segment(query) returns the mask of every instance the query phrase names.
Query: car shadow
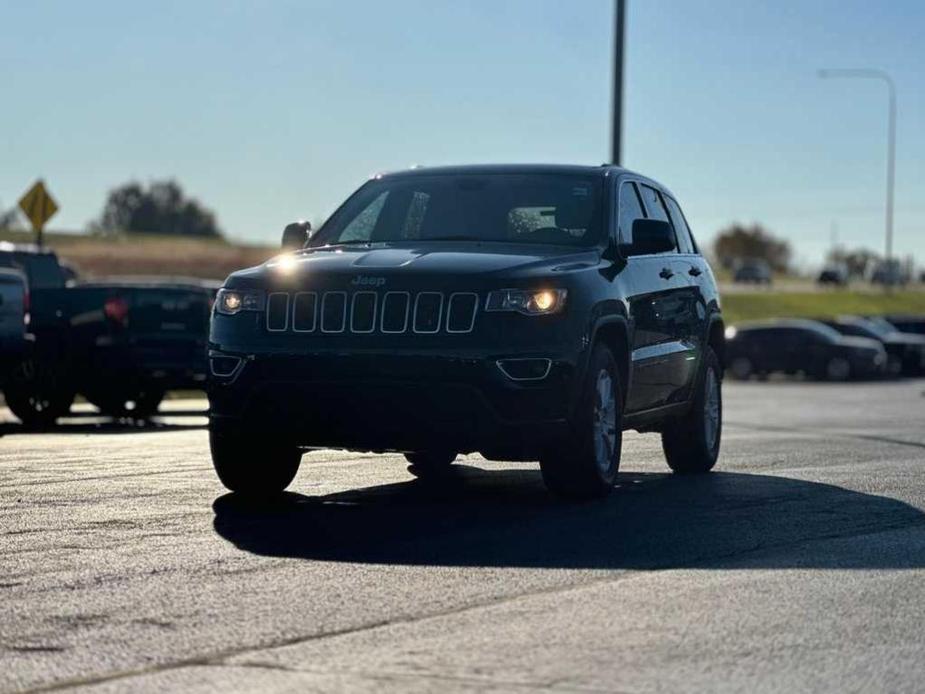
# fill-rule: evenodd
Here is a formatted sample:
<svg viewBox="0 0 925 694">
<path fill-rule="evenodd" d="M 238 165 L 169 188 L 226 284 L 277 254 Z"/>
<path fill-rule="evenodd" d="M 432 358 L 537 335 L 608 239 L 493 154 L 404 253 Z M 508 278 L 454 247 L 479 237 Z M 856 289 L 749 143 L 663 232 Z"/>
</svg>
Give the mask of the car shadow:
<svg viewBox="0 0 925 694">
<path fill-rule="evenodd" d="M 347 562 L 417 565 L 610 569 L 688 567 L 704 568 L 761 555 L 765 566 L 823 568 L 909 568 L 925 566 L 925 555 L 914 551 L 883 552 L 874 533 L 924 524 L 925 514 L 904 502 L 818 483 L 776 476 L 722 472 L 697 477 L 649 473 L 624 473 L 617 489 L 605 500 L 568 504 L 550 498 L 536 469 L 485 470 L 460 464 L 441 483 L 403 482 L 314 497 L 288 492 L 272 502 L 250 502 L 230 493 L 214 501 L 214 531 L 241 549 L 258 555 Z M 811 548 L 814 540 L 845 540 L 827 544 L 826 554 Z"/>
</svg>

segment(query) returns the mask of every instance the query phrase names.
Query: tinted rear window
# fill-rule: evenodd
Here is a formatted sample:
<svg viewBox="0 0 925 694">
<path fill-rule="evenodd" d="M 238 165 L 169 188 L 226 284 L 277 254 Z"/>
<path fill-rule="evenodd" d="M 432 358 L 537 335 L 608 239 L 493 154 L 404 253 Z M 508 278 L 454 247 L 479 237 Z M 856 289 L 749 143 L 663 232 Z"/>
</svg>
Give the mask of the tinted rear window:
<svg viewBox="0 0 925 694">
<path fill-rule="evenodd" d="M 30 288 L 38 289 L 47 288 L 59 288 L 64 286 L 64 278 L 56 257 L 50 254 L 40 254 L 17 252 L 10 253 L 0 253 L 0 267 L 9 267 L 22 271 L 26 276 Z"/>
</svg>

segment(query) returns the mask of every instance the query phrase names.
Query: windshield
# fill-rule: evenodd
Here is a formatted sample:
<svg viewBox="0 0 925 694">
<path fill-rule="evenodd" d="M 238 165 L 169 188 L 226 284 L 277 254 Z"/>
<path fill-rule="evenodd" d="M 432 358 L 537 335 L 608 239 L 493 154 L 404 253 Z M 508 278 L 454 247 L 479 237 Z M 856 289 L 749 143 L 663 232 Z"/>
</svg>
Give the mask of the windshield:
<svg viewBox="0 0 925 694">
<path fill-rule="evenodd" d="M 546 174 L 498 174 L 427 175 L 398 177 L 371 181 L 358 190 L 328 221 L 310 243 L 312 247 L 343 243 L 441 241 L 464 240 L 495 242 L 588 246 L 600 239 L 603 222 L 601 198 L 603 179 L 593 176 Z"/>
<path fill-rule="evenodd" d="M 887 337 L 897 332 L 896 327 L 884 319 L 877 317 L 873 317 L 864 319 L 864 325 L 872 332 L 881 337 Z"/>
</svg>

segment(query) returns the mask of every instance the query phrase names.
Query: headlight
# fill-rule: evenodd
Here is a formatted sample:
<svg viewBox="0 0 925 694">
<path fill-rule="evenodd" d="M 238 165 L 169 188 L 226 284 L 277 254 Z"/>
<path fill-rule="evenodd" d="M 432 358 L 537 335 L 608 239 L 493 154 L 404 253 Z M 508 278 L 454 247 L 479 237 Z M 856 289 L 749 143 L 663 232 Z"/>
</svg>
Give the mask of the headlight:
<svg viewBox="0 0 925 694">
<path fill-rule="evenodd" d="M 528 315 L 545 315 L 557 313 L 564 309 L 568 290 L 562 289 L 520 290 L 516 289 L 507 289 L 489 292 L 485 311 L 513 311 Z"/>
<path fill-rule="evenodd" d="M 226 315 L 233 315 L 243 311 L 262 311 L 265 307 L 265 292 L 257 290 L 240 290 L 220 289 L 216 297 L 215 308 L 216 312 Z"/>
</svg>

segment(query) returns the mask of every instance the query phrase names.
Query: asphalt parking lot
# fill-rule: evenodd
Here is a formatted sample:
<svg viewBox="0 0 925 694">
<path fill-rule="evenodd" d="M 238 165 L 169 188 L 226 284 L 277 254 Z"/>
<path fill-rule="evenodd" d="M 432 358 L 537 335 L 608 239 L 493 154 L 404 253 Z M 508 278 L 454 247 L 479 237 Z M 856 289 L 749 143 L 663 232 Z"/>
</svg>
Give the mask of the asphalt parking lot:
<svg viewBox="0 0 925 694">
<path fill-rule="evenodd" d="M 700 478 L 668 475 L 657 436 L 626 436 L 620 487 L 607 500 L 568 506 L 546 495 L 536 466 L 490 463 L 474 456 L 463 459 L 451 480 L 435 485 L 413 480 L 400 456 L 309 452 L 289 493 L 275 506 L 249 506 L 226 494 L 211 471 L 201 402 L 172 403 L 175 412 L 146 427 L 106 424 L 85 415 L 68 421 L 54 433 L 28 434 L 6 422 L 0 447 L 0 692 L 75 688 L 82 691 L 445 691 L 543 689 L 568 691 L 921 690 L 925 666 L 925 380 L 867 384 L 727 383 L 723 452 L 716 473 Z"/>
</svg>

